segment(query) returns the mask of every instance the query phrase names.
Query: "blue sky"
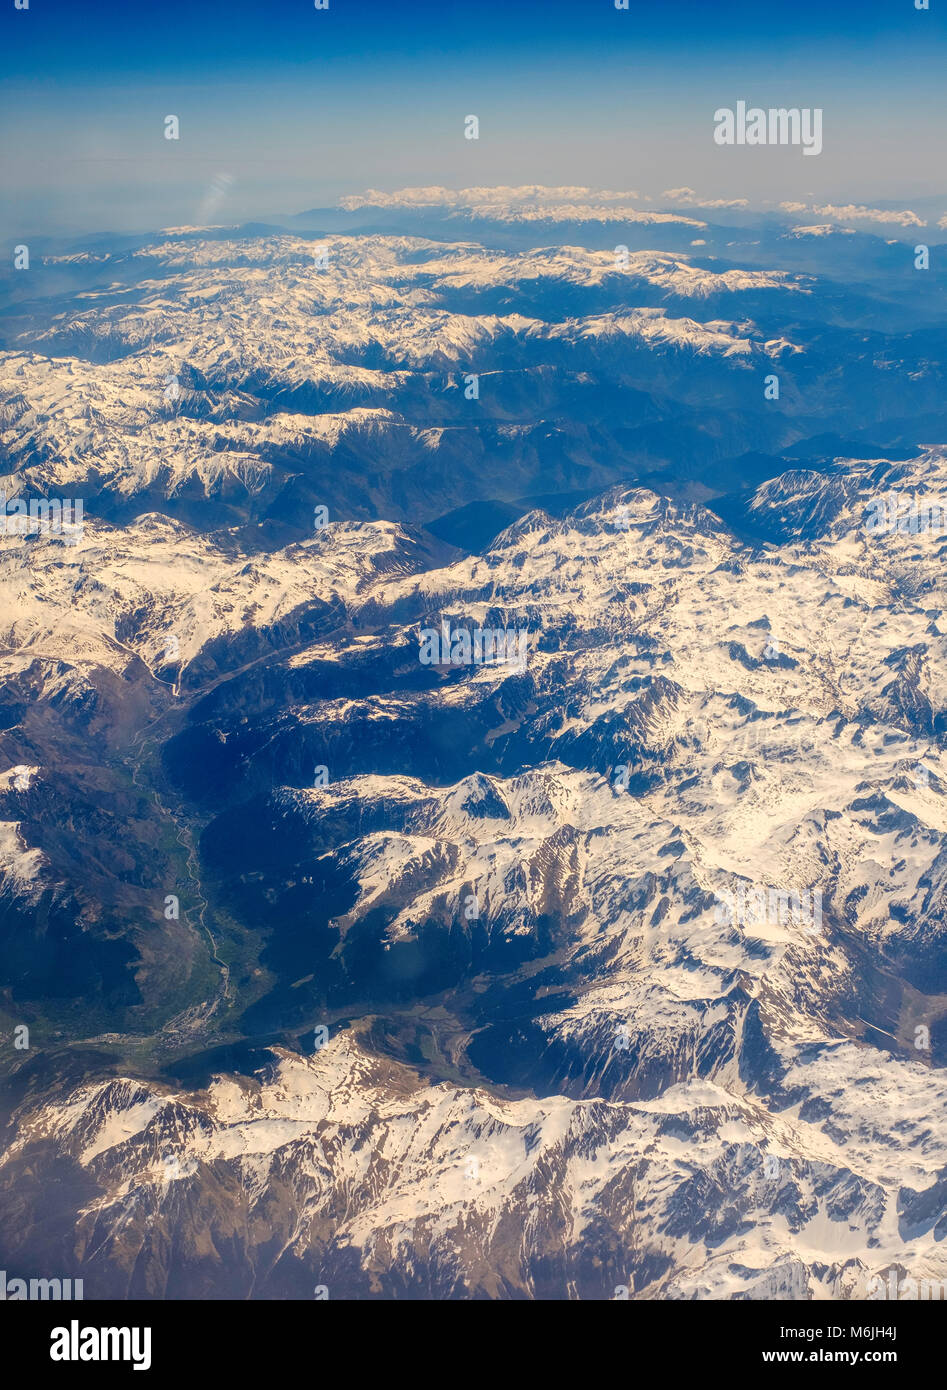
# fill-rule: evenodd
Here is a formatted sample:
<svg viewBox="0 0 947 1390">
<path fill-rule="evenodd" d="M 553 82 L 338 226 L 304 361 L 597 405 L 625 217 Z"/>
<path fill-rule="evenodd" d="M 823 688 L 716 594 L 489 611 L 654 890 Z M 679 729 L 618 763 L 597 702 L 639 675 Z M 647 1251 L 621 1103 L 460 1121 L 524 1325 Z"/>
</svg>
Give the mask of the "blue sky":
<svg viewBox="0 0 947 1390">
<path fill-rule="evenodd" d="M 932 0 L 933 11 L 916 11 L 913 0 L 749 3 L 744 0 L 630 0 L 629 11 L 617 11 L 612 0 L 473 0 L 467 4 L 412 0 L 330 0 L 329 11 L 316 11 L 310 0 L 133 0 L 33 0 L 26 12 L 7 2 L 0 21 L 6 75 L 2 101 L 4 185 L 13 196 L 4 218 L 4 233 L 146 228 L 199 221 L 216 175 L 230 176 L 212 220 L 229 221 L 332 204 L 341 193 L 413 184 L 578 183 L 650 193 L 686 183 L 708 197 L 876 202 L 944 193 L 943 151 L 947 129 L 947 2 Z M 820 106 L 824 112 L 824 153 L 804 159 L 798 149 L 728 149 L 713 145 L 713 111 L 742 99 L 757 105 Z M 463 140 L 463 117 L 472 112 L 481 119 L 480 141 Z M 173 113 L 182 121 L 179 142 L 163 139 L 164 116 Z"/>
</svg>

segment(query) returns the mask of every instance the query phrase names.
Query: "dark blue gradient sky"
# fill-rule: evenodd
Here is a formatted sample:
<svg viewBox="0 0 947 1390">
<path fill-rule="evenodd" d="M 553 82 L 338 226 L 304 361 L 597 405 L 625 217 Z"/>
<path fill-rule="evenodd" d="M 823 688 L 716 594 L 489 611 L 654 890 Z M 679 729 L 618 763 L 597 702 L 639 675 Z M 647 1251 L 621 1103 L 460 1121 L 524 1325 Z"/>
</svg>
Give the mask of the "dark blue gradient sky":
<svg viewBox="0 0 947 1390">
<path fill-rule="evenodd" d="M 750 4 L 743 0 L 631 0 L 629 11 L 617 11 L 612 0 L 486 0 L 468 4 L 410 0 L 332 0 L 324 13 L 308 1 L 130 0 L 33 0 L 25 12 L 6 2 L 0 27 L 4 51 L 3 124 L 4 233 L 148 228 L 207 220 L 226 222 L 331 204 L 343 193 L 420 184 L 588 184 L 652 195 L 684 183 L 707 197 L 876 203 L 938 195 L 945 191 L 944 152 L 947 128 L 947 0 L 919 12 L 911 0 Z M 824 153 L 804 159 L 798 149 L 719 148 L 712 140 L 714 110 L 742 99 L 761 106 L 820 106 L 824 112 Z M 181 118 L 181 141 L 163 139 L 163 118 L 172 112 Z M 472 112 L 481 119 L 480 141 L 463 139 L 463 117 Z M 229 176 L 223 196 L 211 192 L 220 174 Z"/>
</svg>

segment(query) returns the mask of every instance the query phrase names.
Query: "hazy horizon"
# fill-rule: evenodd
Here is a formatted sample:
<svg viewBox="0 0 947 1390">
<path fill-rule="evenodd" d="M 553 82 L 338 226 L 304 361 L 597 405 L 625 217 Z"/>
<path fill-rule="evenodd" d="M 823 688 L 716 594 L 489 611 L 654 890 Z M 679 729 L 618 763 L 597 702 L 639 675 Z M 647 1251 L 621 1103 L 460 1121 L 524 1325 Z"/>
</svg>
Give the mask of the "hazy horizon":
<svg viewBox="0 0 947 1390">
<path fill-rule="evenodd" d="M 246 1 L 191 10 L 182 1 L 129 10 L 109 2 L 75 11 L 56 0 L 24 11 L 5 10 L 4 180 L 9 193 L 5 232 L 9 236 L 143 230 L 198 222 L 210 199 L 217 222 L 240 222 L 333 205 L 346 194 L 416 185 L 580 185 L 637 191 L 658 201 L 662 190 L 687 184 L 705 198 L 747 198 L 753 206 L 787 200 L 903 205 L 944 192 L 939 153 L 946 127 L 942 77 L 947 46 L 947 21 L 938 13 L 884 4 L 730 4 L 725 11 L 697 4 L 572 4 L 389 5 L 377 0 L 331 0 L 328 11 L 299 3 L 272 12 Z M 799 148 L 723 148 L 713 141 L 714 111 L 743 99 L 752 105 L 818 108 L 824 112 L 824 148 L 818 158 L 804 158 Z M 178 141 L 164 139 L 164 120 L 173 113 L 181 123 Z M 463 138 L 467 114 L 480 118 L 479 139 Z"/>
</svg>

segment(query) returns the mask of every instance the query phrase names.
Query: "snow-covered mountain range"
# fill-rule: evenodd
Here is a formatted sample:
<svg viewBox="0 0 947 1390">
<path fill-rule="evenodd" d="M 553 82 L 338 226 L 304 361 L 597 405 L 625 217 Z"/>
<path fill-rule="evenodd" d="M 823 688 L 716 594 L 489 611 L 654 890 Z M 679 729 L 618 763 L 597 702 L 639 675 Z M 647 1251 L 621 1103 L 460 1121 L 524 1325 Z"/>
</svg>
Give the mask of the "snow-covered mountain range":
<svg viewBox="0 0 947 1390">
<path fill-rule="evenodd" d="M 943 1069 L 947 1054 L 947 633 L 944 628 L 947 495 L 942 330 L 906 327 L 906 306 L 881 278 L 859 287 L 820 268 L 817 236 L 804 267 L 686 251 L 452 241 L 415 232 L 180 231 L 133 246 L 50 252 L 33 298 L 13 302 L 0 360 L 3 499 L 83 498 L 78 533 L 0 528 L 0 1034 L 29 1026 L 29 1047 L 6 1047 L 0 1253 L 7 1269 L 52 1267 L 85 1280 L 86 1296 L 673 1298 L 866 1298 L 870 1278 L 895 1267 L 917 1279 L 945 1279 Z M 524 661 L 477 661 L 475 634 L 522 635 Z M 490 220 L 490 197 L 455 206 Z M 539 208 L 574 203 L 551 189 Z"/>
</svg>

